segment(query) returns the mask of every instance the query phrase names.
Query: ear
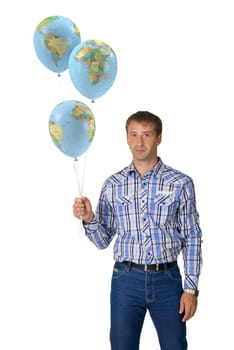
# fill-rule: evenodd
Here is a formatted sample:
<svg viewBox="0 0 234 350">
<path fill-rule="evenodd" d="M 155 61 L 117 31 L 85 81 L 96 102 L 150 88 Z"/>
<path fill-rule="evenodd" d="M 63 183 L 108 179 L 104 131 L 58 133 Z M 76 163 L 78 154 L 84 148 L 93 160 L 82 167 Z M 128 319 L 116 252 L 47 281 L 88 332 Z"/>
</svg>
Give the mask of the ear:
<svg viewBox="0 0 234 350">
<path fill-rule="evenodd" d="M 162 134 L 161 134 L 157 136 L 157 145 L 159 145 L 161 143 L 162 139 Z"/>
</svg>

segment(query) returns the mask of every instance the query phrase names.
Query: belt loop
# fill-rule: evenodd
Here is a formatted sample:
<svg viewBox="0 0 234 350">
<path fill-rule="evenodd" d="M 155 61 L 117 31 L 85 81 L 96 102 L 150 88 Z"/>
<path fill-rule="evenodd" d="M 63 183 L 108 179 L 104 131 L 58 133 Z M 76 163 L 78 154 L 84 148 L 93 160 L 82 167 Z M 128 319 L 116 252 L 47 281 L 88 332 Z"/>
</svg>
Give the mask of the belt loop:
<svg viewBox="0 0 234 350">
<path fill-rule="evenodd" d="M 144 264 L 144 271 L 147 272 L 147 264 Z"/>
<path fill-rule="evenodd" d="M 156 263 L 156 271 L 159 271 L 159 265 L 160 264 Z"/>
</svg>

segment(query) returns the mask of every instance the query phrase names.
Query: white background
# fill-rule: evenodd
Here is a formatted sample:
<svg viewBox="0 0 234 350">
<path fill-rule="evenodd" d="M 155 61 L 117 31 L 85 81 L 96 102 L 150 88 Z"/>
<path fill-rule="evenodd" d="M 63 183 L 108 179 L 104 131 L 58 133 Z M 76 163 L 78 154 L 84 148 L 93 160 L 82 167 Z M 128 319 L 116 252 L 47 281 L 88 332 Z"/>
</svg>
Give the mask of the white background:
<svg viewBox="0 0 234 350">
<path fill-rule="evenodd" d="M 22 0 L 6 3 L 0 15 L 1 50 L 0 59 L 1 65 L 0 82 L 1 86 L 0 195 L 0 350 L 42 350 L 109 349 L 109 293 L 113 261 L 112 252 L 113 245 L 104 251 L 100 251 L 78 233 L 78 221 L 73 218 L 72 206 L 77 190 L 72 159 L 60 152 L 53 144 L 48 132 L 48 121 L 51 111 L 63 98 L 79 100 L 85 103 L 93 110 L 97 125 L 95 138 L 88 152 L 83 194 L 90 198 L 95 206 L 104 178 L 130 163 L 131 157 L 125 138 L 125 119 L 136 110 L 148 110 L 160 116 L 164 122 L 163 140 L 158 152 L 164 162 L 190 175 L 194 179 L 204 238 L 203 250 L 204 264 L 200 281 L 199 307 L 196 315 L 188 324 L 189 350 L 231 349 L 233 345 L 232 335 L 233 329 L 229 316 L 233 317 L 233 184 L 233 115 L 234 62 L 233 39 L 234 28 L 232 0 L 173 1 L 128 0 L 122 1 L 98 0 L 61 2 L 52 0 L 47 2 Z M 38 22 L 51 15 L 63 15 L 74 21 L 80 30 L 82 40 L 99 39 L 109 44 L 115 50 L 118 60 L 118 72 L 113 87 L 93 104 L 75 89 L 66 70 L 60 79 L 62 92 L 57 75 L 42 65 L 36 56 L 33 45 L 33 35 Z M 140 350 L 159 350 L 155 331 L 148 316 L 143 327 Z M 80 166 L 85 165 L 81 156 Z"/>
</svg>

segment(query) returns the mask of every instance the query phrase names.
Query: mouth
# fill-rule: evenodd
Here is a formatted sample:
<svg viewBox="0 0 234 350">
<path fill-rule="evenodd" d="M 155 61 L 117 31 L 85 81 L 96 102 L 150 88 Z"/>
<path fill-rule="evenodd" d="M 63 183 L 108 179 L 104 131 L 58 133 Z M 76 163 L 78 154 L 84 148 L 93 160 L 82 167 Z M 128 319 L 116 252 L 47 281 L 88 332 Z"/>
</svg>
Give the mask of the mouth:
<svg viewBox="0 0 234 350">
<path fill-rule="evenodd" d="M 135 151 L 137 153 L 144 153 L 145 151 L 145 149 L 141 148 L 136 148 Z"/>
</svg>

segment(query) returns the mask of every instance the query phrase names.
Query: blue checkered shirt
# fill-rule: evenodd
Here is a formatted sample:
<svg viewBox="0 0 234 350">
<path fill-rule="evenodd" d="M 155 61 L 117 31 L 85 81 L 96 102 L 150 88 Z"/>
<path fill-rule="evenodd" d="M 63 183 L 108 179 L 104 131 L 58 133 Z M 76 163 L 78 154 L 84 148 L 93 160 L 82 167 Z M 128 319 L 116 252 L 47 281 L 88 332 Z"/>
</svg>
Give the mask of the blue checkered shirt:
<svg viewBox="0 0 234 350">
<path fill-rule="evenodd" d="M 159 157 L 157 165 L 151 170 L 147 172 L 143 179 L 139 175 L 132 164 L 111 176 L 104 182 L 94 217 L 91 223 L 84 226 L 87 237 L 100 249 L 107 248 L 115 235 L 114 252 L 114 261 L 122 261 L 126 260 L 140 264 L 155 264 L 176 261 L 181 251 L 184 263 L 184 288 L 197 288 L 202 262 L 201 243 L 202 243 L 198 212 L 196 208 L 196 203 L 194 187 L 192 179 L 186 175 L 164 164 Z"/>
</svg>

